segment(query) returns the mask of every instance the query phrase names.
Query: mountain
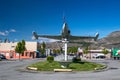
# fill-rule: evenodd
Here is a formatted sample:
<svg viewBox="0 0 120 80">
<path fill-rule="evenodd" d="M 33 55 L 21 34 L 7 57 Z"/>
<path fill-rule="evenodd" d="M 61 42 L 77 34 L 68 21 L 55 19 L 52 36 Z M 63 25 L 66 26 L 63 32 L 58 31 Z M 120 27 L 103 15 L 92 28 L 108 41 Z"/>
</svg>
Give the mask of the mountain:
<svg viewBox="0 0 120 80">
<path fill-rule="evenodd" d="M 112 48 L 120 48 L 120 31 L 115 31 L 111 33 L 107 36 L 103 38 L 98 40 L 97 42 L 99 46 L 99 47 Z"/>
</svg>

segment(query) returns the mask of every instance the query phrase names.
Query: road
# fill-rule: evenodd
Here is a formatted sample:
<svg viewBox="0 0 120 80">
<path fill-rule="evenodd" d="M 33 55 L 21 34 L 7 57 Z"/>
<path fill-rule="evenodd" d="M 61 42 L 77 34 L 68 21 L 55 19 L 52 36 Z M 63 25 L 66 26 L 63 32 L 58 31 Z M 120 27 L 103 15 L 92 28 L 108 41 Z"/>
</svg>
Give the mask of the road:
<svg viewBox="0 0 120 80">
<path fill-rule="evenodd" d="M 41 59 L 28 59 L 30 60 L 25 60 L 21 61 L 17 60 L 13 61 L 1 61 L 0 64 L 0 80 L 120 80 L 120 61 L 116 60 L 90 60 L 90 61 L 104 64 L 108 65 L 108 69 L 104 71 L 100 71 L 94 72 L 96 71 L 82 72 L 36 72 L 30 71 L 30 72 L 25 70 L 24 72 L 24 68 L 29 64 L 31 64 L 35 62 L 42 61 Z"/>
</svg>

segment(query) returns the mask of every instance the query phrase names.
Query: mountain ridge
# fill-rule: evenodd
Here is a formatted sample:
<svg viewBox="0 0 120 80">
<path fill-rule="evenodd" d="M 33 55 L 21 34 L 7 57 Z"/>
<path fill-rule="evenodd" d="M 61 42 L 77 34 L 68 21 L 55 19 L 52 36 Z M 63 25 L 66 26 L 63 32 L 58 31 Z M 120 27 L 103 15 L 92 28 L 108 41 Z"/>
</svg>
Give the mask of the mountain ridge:
<svg viewBox="0 0 120 80">
<path fill-rule="evenodd" d="M 101 46 L 98 47 L 112 48 L 115 48 L 113 47 L 117 48 L 120 47 L 120 30 L 116 31 L 111 32 L 108 36 L 107 36 L 103 38 L 99 39 L 98 39 L 97 43 Z"/>
</svg>

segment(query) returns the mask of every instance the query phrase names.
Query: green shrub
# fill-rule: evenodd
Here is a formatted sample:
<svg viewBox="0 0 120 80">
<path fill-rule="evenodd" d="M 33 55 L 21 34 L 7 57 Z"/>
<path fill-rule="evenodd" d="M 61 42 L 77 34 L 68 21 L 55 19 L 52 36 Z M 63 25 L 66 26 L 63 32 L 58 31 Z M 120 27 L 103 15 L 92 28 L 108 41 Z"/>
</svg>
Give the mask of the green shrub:
<svg viewBox="0 0 120 80">
<path fill-rule="evenodd" d="M 72 62 L 76 63 L 81 61 L 81 58 L 79 57 L 73 57 Z"/>
<path fill-rule="evenodd" d="M 48 56 L 47 59 L 48 62 L 53 62 L 54 61 L 54 57 L 52 56 Z"/>
</svg>

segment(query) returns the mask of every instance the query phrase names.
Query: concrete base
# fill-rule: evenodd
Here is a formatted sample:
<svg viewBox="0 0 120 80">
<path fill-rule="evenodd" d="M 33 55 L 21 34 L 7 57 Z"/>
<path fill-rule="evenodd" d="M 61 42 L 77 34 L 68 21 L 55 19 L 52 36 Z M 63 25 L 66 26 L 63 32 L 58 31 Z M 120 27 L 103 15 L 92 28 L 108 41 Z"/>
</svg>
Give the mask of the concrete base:
<svg viewBox="0 0 120 80">
<path fill-rule="evenodd" d="M 27 67 L 27 69 L 32 70 L 37 70 L 37 68 L 31 67 Z"/>
<path fill-rule="evenodd" d="M 54 72 L 72 72 L 72 69 L 54 69 Z"/>
</svg>

